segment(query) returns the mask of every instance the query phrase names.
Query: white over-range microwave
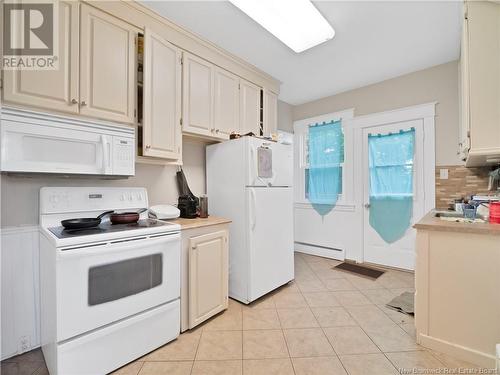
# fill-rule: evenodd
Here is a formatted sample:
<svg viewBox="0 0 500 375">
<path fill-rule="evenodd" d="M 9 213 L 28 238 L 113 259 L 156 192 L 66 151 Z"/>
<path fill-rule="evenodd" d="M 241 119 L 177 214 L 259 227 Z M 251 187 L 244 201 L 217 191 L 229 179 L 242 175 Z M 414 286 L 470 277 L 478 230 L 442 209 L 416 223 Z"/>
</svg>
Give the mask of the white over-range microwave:
<svg viewBox="0 0 500 375">
<path fill-rule="evenodd" d="M 131 176 L 135 175 L 135 128 L 105 122 L 86 120 L 37 112 L 3 107 L 1 111 L 0 130 L 1 139 L 0 168 L 2 172 L 41 173 L 68 174 Z"/>
</svg>

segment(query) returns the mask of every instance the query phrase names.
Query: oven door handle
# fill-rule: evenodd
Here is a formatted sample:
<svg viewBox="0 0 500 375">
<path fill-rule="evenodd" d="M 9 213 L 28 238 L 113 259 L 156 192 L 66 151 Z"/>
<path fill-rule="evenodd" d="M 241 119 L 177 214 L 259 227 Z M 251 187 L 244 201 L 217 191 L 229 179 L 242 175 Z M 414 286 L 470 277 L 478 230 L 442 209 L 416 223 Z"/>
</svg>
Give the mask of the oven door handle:
<svg viewBox="0 0 500 375">
<path fill-rule="evenodd" d="M 181 238 L 180 233 L 176 233 L 172 234 L 160 234 L 145 236 L 139 236 L 135 238 L 127 239 L 117 239 L 110 241 L 85 245 L 80 245 L 68 246 L 58 249 L 58 258 L 61 259 L 75 258 L 96 255 L 102 256 L 105 255 L 111 255 L 117 253 L 121 253 L 125 256 L 125 252 L 135 250 L 140 251 L 142 256 L 144 245 L 153 246 L 160 244 L 165 244 L 177 241 L 180 243 Z M 152 252 L 161 252 L 160 250 Z M 150 252 L 152 251 L 146 251 L 144 253 Z"/>
</svg>

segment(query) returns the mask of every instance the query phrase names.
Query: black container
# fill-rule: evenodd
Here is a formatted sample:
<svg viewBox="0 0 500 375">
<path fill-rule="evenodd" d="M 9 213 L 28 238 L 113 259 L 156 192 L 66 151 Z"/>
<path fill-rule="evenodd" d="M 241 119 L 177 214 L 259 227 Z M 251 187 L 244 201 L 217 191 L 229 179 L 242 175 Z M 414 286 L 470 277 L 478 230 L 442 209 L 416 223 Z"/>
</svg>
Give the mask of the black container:
<svg viewBox="0 0 500 375">
<path fill-rule="evenodd" d="M 178 199 L 178 206 L 177 206 L 180 211 L 180 217 L 185 218 L 196 218 L 197 216 L 197 199 L 194 198 L 189 195 L 181 195 Z"/>
</svg>

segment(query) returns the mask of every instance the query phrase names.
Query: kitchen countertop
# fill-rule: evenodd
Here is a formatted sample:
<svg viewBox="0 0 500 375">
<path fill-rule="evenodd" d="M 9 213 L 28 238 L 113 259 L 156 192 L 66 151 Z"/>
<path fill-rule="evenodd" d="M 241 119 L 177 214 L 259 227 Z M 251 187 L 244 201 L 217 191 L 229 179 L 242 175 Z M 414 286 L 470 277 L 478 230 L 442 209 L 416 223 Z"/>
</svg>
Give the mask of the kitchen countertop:
<svg viewBox="0 0 500 375">
<path fill-rule="evenodd" d="M 441 231 L 465 233 L 495 235 L 500 235 L 500 224 L 480 223 L 465 223 L 442 220 L 438 217 L 435 217 L 435 211 L 431 211 L 412 227 L 418 230 L 424 230 Z"/>
<path fill-rule="evenodd" d="M 193 229 L 202 227 L 223 224 L 227 224 L 231 223 L 231 220 L 226 218 L 211 215 L 207 218 L 197 218 L 193 219 L 179 218 L 172 220 L 167 220 L 169 222 L 181 225 L 181 230 Z"/>
</svg>

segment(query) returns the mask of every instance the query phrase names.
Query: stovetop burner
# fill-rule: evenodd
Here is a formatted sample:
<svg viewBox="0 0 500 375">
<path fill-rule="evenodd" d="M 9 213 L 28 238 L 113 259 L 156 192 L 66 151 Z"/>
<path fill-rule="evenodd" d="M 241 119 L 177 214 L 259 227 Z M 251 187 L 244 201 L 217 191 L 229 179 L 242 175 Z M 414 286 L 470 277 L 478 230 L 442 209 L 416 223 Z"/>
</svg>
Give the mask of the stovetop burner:
<svg viewBox="0 0 500 375">
<path fill-rule="evenodd" d="M 112 224 L 108 221 L 105 222 L 96 227 L 80 229 L 66 229 L 61 226 L 49 228 L 47 229 L 60 239 L 67 238 L 72 238 L 82 236 L 101 234 L 141 229 L 154 227 L 165 226 L 170 224 L 161 221 L 150 219 L 144 219 L 135 223 L 123 224 Z"/>
</svg>

